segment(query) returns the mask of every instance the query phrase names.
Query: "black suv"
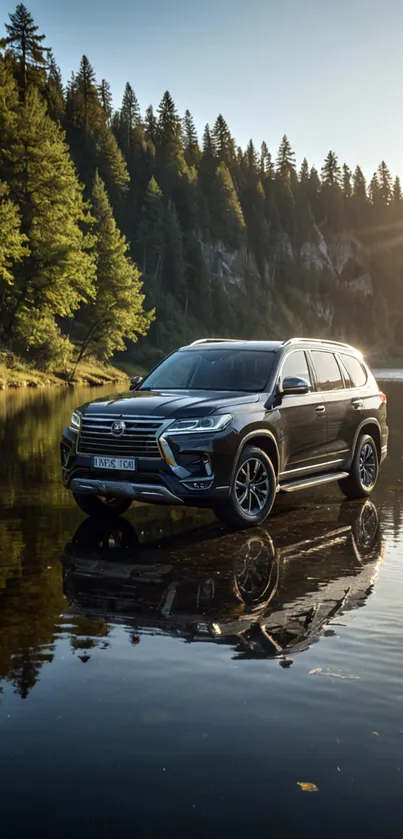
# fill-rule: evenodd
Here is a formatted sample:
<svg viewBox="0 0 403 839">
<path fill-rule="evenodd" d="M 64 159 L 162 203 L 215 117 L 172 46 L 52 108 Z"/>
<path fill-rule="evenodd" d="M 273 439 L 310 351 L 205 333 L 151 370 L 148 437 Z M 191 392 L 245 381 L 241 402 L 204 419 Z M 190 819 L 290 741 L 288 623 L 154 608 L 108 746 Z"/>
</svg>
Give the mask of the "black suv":
<svg viewBox="0 0 403 839">
<path fill-rule="evenodd" d="M 324 340 L 292 339 L 285 342 L 242 341 L 204 338 L 171 354 L 143 379 L 137 377 L 131 381 L 131 392 L 95 400 L 74 411 L 69 428 L 64 431 L 61 447 L 63 479 L 81 509 L 91 516 L 125 513 L 132 501 L 212 507 L 219 518 L 231 524 L 244 527 L 261 523 L 271 510 L 277 491 L 292 492 L 337 480 L 347 498 L 367 497 L 377 482 L 379 466 L 387 452 L 386 400 L 359 352 L 348 345 Z"/>
</svg>

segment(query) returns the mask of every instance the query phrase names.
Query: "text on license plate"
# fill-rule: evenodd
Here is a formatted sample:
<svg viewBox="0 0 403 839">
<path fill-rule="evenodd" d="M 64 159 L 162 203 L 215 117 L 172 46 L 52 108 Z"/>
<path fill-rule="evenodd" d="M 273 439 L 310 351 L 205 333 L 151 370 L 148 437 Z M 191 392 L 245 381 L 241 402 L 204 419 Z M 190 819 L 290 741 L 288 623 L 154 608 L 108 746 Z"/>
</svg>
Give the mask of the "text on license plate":
<svg viewBox="0 0 403 839">
<path fill-rule="evenodd" d="M 116 458 L 106 457 L 94 456 L 92 460 L 92 464 L 94 468 L 109 469 L 125 471 L 136 471 L 136 458 L 124 458 L 114 457 Z"/>
</svg>

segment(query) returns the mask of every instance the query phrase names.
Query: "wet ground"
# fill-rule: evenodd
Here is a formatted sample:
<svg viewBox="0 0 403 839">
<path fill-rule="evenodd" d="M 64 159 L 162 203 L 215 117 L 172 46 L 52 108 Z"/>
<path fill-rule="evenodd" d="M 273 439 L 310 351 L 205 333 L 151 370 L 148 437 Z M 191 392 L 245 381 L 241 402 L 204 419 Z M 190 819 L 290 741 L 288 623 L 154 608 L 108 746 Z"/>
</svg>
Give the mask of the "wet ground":
<svg viewBox="0 0 403 839">
<path fill-rule="evenodd" d="M 65 837 L 243 836 L 248 833 L 337 837 L 399 835 L 403 789 L 403 479 L 403 384 L 389 381 L 390 453 L 371 501 L 347 504 L 335 487 L 280 497 L 264 528 L 230 534 L 206 512 L 139 506 L 112 524 L 93 524 L 76 509 L 59 479 L 58 444 L 60 432 L 74 407 L 89 398 L 90 389 L 4 392 L 0 396 L 0 777 L 1 833 L 5 838 L 33 835 Z"/>
</svg>

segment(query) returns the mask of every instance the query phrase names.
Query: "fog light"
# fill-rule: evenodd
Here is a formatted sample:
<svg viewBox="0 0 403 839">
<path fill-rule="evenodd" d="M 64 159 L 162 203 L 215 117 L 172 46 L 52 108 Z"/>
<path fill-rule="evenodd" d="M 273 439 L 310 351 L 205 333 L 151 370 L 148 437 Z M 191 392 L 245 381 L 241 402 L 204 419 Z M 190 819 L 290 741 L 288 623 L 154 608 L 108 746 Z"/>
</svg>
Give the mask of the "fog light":
<svg viewBox="0 0 403 839">
<path fill-rule="evenodd" d="M 213 483 L 212 479 L 187 479 L 181 482 L 188 490 L 206 490 L 210 489 Z"/>
</svg>

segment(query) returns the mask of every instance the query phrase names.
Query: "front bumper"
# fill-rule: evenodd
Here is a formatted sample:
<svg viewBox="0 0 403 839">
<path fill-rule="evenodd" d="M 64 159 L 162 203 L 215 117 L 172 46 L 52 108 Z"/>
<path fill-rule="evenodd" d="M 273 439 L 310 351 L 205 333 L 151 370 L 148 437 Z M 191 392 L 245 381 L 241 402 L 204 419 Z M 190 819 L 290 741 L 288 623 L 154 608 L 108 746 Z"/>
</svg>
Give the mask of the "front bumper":
<svg viewBox="0 0 403 839">
<path fill-rule="evenodd" d="M 234 459 L 239 443 L 239 434 L 232 429 L 210 435 L 182 435 L 160 439 L 161 458 L 137 457 L 137 472 L 112 472 L 93 468 L 91 455 L 77 453 L 77 433 L 69 429 L 65 429 L 61 443 L 62 472 L 64 485 L 74 493 L 101 495 L 107 497 L 122 497 L 147 503 L 209 507 L 217 505 L 228 498 Z"/>
<path fill-rule="evenodd" d="M 160 485 L 133 483 L 126 481 L 120 481 L 79 478 L 73 478 L 70 484 L 70 488 L 73 492 L 84 495 L 93 495 L 117 498 L 119 497 L 151 503 L 178 504 L 184 504 L 183 500 L 171 492 L 166 486 Z"/>
</svg>

